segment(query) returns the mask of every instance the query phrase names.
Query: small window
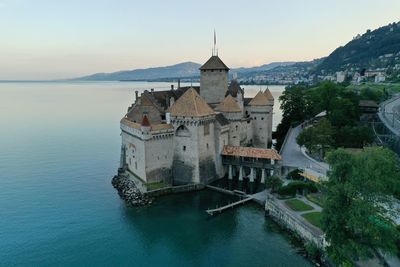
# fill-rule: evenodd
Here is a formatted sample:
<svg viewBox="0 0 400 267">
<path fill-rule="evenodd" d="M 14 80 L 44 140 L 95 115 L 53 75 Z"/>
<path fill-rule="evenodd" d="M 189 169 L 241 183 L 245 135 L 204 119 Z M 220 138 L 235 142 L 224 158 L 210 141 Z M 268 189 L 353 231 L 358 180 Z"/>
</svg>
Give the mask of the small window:
<svg viewBox="0 0 400 267">
<path fill-rule="evenodd" d="M 206 146 L 208 150 L 209 147 L 209 144 L 207 142 Z"/>
<path fill-rule="evenodd" d="M 210 131 L 210 123 L 209 125 L 208 123 L 204 125 L 204 135 L 209 135 Z"/>
<path fill-rule="evenodd" d="M 183 151 L 186 151 L 186 146 L 183 146 Z"/>
<path fill-rule="evenodd" d="M 135 162 L 135 168 L 137 171 L 137 162 Z"/>
<path fill-rule="evenodd" d="M 255 118 L 254 116 L 254 120 L 257 120 L 256 116 Z"/>
<path fill-rule="evenodd" d="M 261 117 L 261 120 L 264 120 L 264 117 Z"/>
</svg>

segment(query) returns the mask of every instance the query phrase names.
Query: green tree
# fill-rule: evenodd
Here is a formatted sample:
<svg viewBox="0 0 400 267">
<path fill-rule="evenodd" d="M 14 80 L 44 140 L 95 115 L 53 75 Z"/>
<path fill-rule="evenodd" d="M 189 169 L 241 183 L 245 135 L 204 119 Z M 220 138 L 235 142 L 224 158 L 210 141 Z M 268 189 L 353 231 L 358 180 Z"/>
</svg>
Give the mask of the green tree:
<svg viewBox="0 0 400 267">
<path fill-rule="evenodd" d="M 341 98 L 343 99 L 338 99 L 334 101 L 334 107 L 328 115 L 328 117 L 333 126 L 337 127 L 350 126 L 355 125 L 359 120 L 359 118 L 358 105 L 357 105 L 349 99 L 345 98 Z"/>
<path fill-rule="evenodd" d="M 299 124 L 305 120 L 309 115 L 309 100 L 305 93 L 307 87 L 303 85 L 295 85 L 287 88 L 279 98 L 279 100 L 281 103 L 281 108 L 283 112 L 281 122 L 278 126 L 274 137 L 277 139 L 277 145 L 278 151 L 281 146 L 287 132 L 291 126 L 295 126 Z"/>
<path fill-rule="evenodd" d="M 319 103 L 321 111 L 322 110 L 326 110 L 328 114 L 332 111 L 335 106 L 335 101 L 338 95 L 339 95 L 340 88 L 341 87 L 331 82 L 323 82 L 318 88 L 318 93 L 319 91 L 318 98 L 318 102 L 315 103 Z"/>
<path fill-rule="evenodd" d="M 334 136 L 334 142 L 336 147 L 353 148 L 362 148 L 367 145 L 372 143 L 374 141 L 375 137 L 374 133 L 373 133 L 372 129 L 366 126 L 345 126 L 336 130 Z"/>
<path fill-rule="evenodd" d="M 376 89 L 374 90 L 370 88 L 363 88 L 360 93 L 360 98 L 364 100 L 372 100 L 378 102 L 379 102 L 382 100 L 384 100 L 385 95 L 384 89 L 382 90 L 378 90 Z"/>
<path fill-rule="evenodd" d="M 272 194 L 273 193 L 277 191 L 282 185 L 283 183 L 281 179 L 279 177 L 275 176 L 271 176 L 266 179 L 266 187 L 271 189 Z"/>
<path fill-rule="evenodd" d="M 392 196 L 399 192 L 400 178 L 396 158 L 392 151 L 382 148 L 375 147 L 365 149 L 361 153 L 351 154 L 342 149 L 330 153 L 327 158 L 331 168 L 328 181 L 324 186 L 326 197 L 324 204 L 322 223 L 329 244 L 328 251 L 333 259 L 339 264 L 349 260 L 356 260 L 370 257 L 372 252 L 378 250 L 394 253 L 396 249 L 395 243 L 399 235 L 390 216 L 391 212 Z"/>
<path fill-rule="evenodd" d="M 308 149 L 311 154 L 319 153 L 321 157 L 325 157 L 325 152 L 332 147 L 333 143 L 333 139 L 334 129 L 330 123 L 327 119 L 323 118 L 314 126 L 305 129 L 301 132 L 297 138 L 297 142 L 300 146 L 304 146 Z"/>
</svg>

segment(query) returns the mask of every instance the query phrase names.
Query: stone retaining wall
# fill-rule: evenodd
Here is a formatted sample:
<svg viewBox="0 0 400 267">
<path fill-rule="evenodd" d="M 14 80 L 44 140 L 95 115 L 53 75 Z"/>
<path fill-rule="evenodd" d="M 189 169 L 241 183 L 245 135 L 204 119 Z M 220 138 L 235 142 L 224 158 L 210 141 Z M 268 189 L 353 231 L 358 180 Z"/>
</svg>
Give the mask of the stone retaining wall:
<svg viewBox="0 0 400 267">
<path fill-rule="evenodd" d="M 169 194 L 178 193 L 189 192 L 194 191 L 198 191 L 203 189 L 206 187 L 202 184 L 190 184 L 186 185 L 174 186 L 166 187 L 162 188 L 149 191 L 148 191 L 145 193 L 144 194 L 149 197 L 155 197 Z"/>
<path fill-rule="evenodd" d="M 295 233 L 302 239 L 307 242 L 311 242 L 315 244 L 319 249 L 323 250 L 326 246 L 326 243 L 323 232 L 319 231 L 308 225 L 302 221 L 291 214 L 286 208 L 281 206 L 281 204 L 277 202 L 273 196 L 268 196 L 265 205 L 266 212 L 276 221 L 280 224 L 291 231 Z"/>
</svg>

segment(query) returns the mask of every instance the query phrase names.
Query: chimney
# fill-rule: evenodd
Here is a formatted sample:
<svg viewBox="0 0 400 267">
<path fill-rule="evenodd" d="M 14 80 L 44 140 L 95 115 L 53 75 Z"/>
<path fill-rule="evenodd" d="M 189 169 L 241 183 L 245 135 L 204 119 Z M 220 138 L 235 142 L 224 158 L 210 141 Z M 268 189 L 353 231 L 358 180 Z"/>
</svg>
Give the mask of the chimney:
<svg viewBox="0 0 400 267">
<path fill-rule="evenodd" d="M 171 84 L 171 90 L 174 90 L 174 86 L 175 85 Z"/>
<path fill-rule="evenodd" d="M 168 111 L 166 114 L 166 123 L 169 124 L 171 123 L 171 119 L 170 114 Z"/>
<path fill-rule="evenodd" d="M 178 89 L 180 89 L 180 79 L 178 79 Z"/>
<path fill-rule="evenodd" d="M 151 88 L 151 93 L 154 93 L 154 88 Z"/>
<path fill-rule="evenodd" d="M 139 99 L 138 98 L 138 91 L 136 89 L 135 94 L 135 100 Z"/>
</svg>

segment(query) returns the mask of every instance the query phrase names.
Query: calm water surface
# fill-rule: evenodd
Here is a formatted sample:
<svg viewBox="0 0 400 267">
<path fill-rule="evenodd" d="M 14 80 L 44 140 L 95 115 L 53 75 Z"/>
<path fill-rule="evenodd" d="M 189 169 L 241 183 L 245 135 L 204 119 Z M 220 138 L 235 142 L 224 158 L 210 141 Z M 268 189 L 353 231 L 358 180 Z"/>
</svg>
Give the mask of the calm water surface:
<svg viewBox="0 0 400 267">
<path fill-rule="evenodd" d="M 227 196 L 212 192 L 190 193 L 159 198 L 152 207 L 139 209 L 126 208 L 109 182 L 118 167 L 120 143 L 119 121 L 133 100 L 135 88 L 168 88 L 169 84 L 157 83 L 141 83 L 93 82 L 77 83 L 0 83 L 0 266 L 311 266 L 308 262 L 296 253 L 288 242 L 257 206 L 250 204 L 209 219 L 203 210 L 228 202 Z M 260 86 L 246 86 L 246 95 L 251 96 L 258 92 Z M 284 88 L 269 86 L 276 98 Z M 279 120 L 280 113 L 276 108 L 274 117 Z"/>
</svg>

